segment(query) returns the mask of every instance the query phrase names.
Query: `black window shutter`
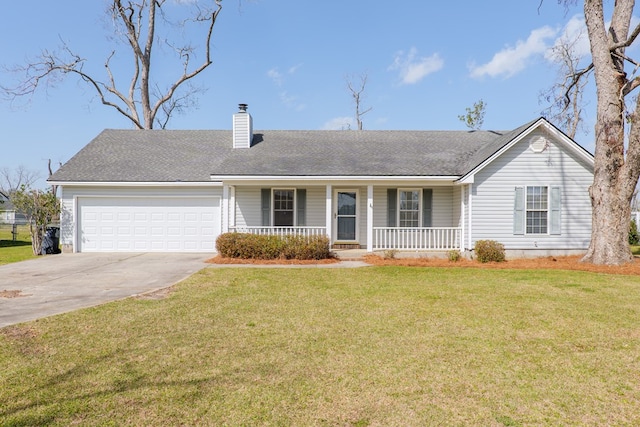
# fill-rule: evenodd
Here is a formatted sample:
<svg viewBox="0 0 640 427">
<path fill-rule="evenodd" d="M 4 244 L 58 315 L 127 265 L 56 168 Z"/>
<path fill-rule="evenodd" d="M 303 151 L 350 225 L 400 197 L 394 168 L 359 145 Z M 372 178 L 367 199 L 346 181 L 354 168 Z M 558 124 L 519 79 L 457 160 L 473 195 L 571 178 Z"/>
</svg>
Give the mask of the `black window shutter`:
<svg viewBox="0 0 640 427">
<path fill-rule="evenodd" d="M 387 227 L 396 227 L 397 207 L 397 189 L 391 189 L 391 188 L 387 190 Z"/>
<path fill-rule="evenodd" d="M 263 188 L 261 191 L 261 214 L 262 223 L 261 225 L 266 227 L 271 225 L 270 220 L 271 189 L 267 188 Z"/>
<path fill-rule="evenodd" d="M 297 226 L 306 226 L 306 189 L 296 189 L 297 205 Z"/>
<path fill-rule="evenodd" d="M 423 204 L 422 211 L 422 223 L 423 227 L 432 227 L 432 219 L 433 189 L 423 189 L 423 195 L 422 199 Z"/>
</svg>

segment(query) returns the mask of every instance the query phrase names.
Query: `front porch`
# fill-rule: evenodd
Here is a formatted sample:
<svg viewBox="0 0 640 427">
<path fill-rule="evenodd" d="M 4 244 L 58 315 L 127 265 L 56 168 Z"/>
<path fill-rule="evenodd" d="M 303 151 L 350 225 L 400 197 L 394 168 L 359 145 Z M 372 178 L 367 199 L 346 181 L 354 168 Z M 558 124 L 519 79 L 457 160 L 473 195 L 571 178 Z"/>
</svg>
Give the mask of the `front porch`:
<svg viewBox="0 0 640 427">
<path fill-rule="evenodd" d="M 390 227 L 373 227 L 373 240 L 370 248 L 366 247 L 368 252 L 379 250 L 441 251 L 461 250 L 462 229 L 458 227 L 434 227 L 428 228 L 424 227 L 412 228 Z M 327 227 L 230 227 L 229 231 L 262 235 L 275 235 L 279 236 L 294 235 L 310 237 L 315 236 L 327 235 Z M 347 249 L 353 249 L 354 244 L 332 242 L 335 246 Z"/>
<path fill-rule="evenodd" d="M 365 185 L 355 183 L 340 185 L 320 185 L 313 183 L 290 185 L 265 182 L 262 186 L 234 185 L 223 186 L 223 231 L 227 231 L 267 235 L 327 236 L 333 249 L 361 249 L 369 252 L 390 250 L 430 252 L 465 251 L 465 241 L 465 223 L 468 192 L 464 186 L 441 183 L 415 182 L 397 184 Z"/>
</svg>

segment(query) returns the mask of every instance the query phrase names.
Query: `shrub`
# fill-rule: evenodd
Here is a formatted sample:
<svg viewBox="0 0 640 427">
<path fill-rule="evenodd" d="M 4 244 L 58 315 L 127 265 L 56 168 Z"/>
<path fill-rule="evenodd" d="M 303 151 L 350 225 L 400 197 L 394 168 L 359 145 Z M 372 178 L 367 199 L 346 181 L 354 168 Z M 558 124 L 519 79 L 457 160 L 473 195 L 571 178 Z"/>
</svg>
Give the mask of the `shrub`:
<svg viewBox="0 0 640 427">
<path fill-rule="evenodd" d="M 329 239 L 325 236 L 308 236 L 310 237 L 290 235 L 292 236 L 285 236 L 283 240 L 284 242 L 283 251 L 281 256 L 286 259 L 309 260 L 317 260 L 331 258 L 331 253 L 329 247 Z"/>
<path fill-rule="evenodd" d="M 316 260 L 330 258 L 329 239 L 324 236 L 314 236 L 310 237 L 298 236 L 286 236 L 282 237 L 270 235 L 258 235 L 233 232 L 220 235 L 216 241 L 217 252 L 223 257 L 245 259 L 260 259 L 264 260 L 279 259 Z"/>
<path fill-rule="evenodd" d="M 460 260 L 462 256 L 459 250 L 450 250 L 448 253 L 448 257 L 449 261 L 454 262 L 456 262 Z"/>
<path fill-rule="evenodd" d="M 640 244 L 640 236 L 638 233 L 638 231 L 636 222 L 633 218 L 630 223 L 629 235 L 628 236 L 628 241 L 630 245 L 638 245 L 639 242 Z"/>
<path fill-rule="evenodd" d="M 395 259 L 397 255 L 398 251 L 395 249 L 384 250 L 384 259 Z"/>
<path fill-rule="evenodd" d="M 482 263 L 491 262 L 501 262 L 505 261 L 505 253 L 504 246 L 500 243 L 496 241 L 492 240 L 480 240 L 475 243 L 475 253 L 478 261 Z"/>
</svg>

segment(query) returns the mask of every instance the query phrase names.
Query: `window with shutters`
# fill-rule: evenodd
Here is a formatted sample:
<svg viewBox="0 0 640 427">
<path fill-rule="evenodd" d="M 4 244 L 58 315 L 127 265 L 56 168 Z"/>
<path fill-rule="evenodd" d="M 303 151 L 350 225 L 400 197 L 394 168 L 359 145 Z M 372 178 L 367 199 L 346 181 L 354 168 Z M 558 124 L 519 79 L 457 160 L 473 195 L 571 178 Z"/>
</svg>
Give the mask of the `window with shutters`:
<svg viewBox="0 0 640 427">
<path fill-rule="evenodd" d="M 398 191 L 398 200 L 399 204 L 398 209 L 399 219 L 398 223 L 399 227 L 420 227 L 420 195 L 421 191 L 413 189 L 411 190 L 401 190 Z"/>
<path fill-rule="evenodd" d="M 548 207 L 549 203 L 548 192 L 548 187 L 544 186 L 526 186 L 526 234 L 547 234 L 548 230 L 548 215 L 549 211 Z"/>
</svg>

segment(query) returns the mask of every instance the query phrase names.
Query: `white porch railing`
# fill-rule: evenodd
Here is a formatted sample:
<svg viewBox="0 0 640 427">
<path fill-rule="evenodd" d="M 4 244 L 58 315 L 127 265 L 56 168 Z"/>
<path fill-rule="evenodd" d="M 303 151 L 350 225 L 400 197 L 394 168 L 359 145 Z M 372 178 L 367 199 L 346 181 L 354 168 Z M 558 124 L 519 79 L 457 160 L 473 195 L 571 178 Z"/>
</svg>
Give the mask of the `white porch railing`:
<svg viewBox="0 0 640 427">
<path fill-rule="evenodd" d="M 461 247 L 461 227 L 455 227 L 403 228 L 405 227 L 373 227 L 374 236 L 373 250 L 387 250 L 391 249 L 404 250 L 459 250 Z"/>
<path fill-rule="evenodd" d="M 267 227 L 234 227 L 230 228 L 230 231 L 235 232 L 263 235 L 276 235 L 278 236 L 295 235 L 308 237 L 313 236 L 322 236 L 326 235 L 326 227 L 303 227 L 299 226 L 295 227 Z"/>
</svg>

